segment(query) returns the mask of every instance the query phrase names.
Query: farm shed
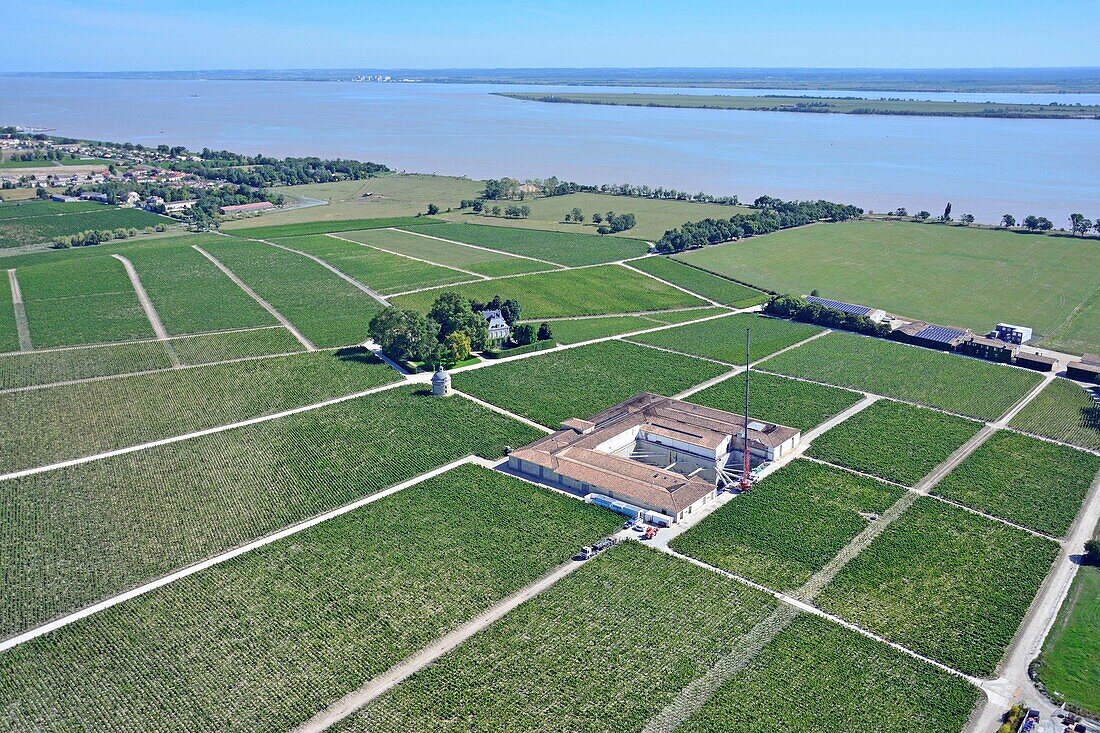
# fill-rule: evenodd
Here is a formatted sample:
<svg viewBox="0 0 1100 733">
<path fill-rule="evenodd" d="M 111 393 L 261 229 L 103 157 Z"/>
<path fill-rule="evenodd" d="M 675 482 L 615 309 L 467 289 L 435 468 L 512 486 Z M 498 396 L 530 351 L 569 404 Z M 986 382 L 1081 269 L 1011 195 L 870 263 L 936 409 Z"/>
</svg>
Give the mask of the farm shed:
<svg viewBox="0 0 1100 733">
<path fill-rule="evenodd" d="M 885 318 L 886 312 L 880 309 L 874 309 L 866 306 L 838 301 L 811 295 L 808 295 L 803 298 L 809 303 L 818 305 L 842 312 L 860 316 L 864 316 L 877 323 L 882 321 Z"/>
<path fill-rule="evenodd" d="M 893 338 L 904 342 L 929 348 L 947 351 L 954 351 L 969 337 L 973 335 L 969 329 L 933 324 L 921 321 L 905 324 L 892 332 Z"/>
<path fill-rule="evenodd" d="M 1019 366 L 1042 372 L 1048 372 L 1052 371 L 1057 362 L 1056 358 L 1021 351 L 1017 353 L 1015 363 Z"/>
<path fill-rule="evenodd" d="M 976 335 L 972 335 L 961 342 L 958 347 L 959 352 L 972 356 L 998 362 L 1011 363 L 1020 348 L 1017 344 L 1004 341 L 1000 339 Z"/>
<path fill-rule="evenodd" d="M 1084 354 L 1079 362 L 1071 362 L 1067 367 L 1067 376 L 1073 379 L 1089 382 L 1100 382 L 1100 355 L 1092 354 Z"/>
</svg>

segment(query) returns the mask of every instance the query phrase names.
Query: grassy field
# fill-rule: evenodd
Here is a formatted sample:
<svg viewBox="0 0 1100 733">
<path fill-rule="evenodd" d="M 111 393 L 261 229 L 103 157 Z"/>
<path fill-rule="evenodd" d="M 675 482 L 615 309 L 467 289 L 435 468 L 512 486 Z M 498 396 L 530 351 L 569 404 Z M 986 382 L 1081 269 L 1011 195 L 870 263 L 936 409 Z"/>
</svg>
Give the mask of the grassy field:
<svg viewBox="0 0 1100 733">
<path fill-rule="evenodd" d="M 815 439 L 807 455 L 909 486 L 915 484 L 980 430 L 980 423 L 930 410 L 884 400 L 880 400 Z"/>
<path fill-rule="evenodd" d="M 167 731 L 192 730 L 246 731 L 290 729 L 398 661 L 446 633 L 568 558 L 574 549 L 616 529 L 617 516 L 482 468 L 464 466 L 306 531 L 190 577 L 4 654 L 0 664 L 0 704 L 7 722 L 19 728 Z"/>
<path fill-rule="evenodd" d="M 1094 717 L 1100 714 L 1100 683 L 1095 672 L 1100 666 L 1100 567 L 1083 566 L 1078 571 L 1068 596 L 1045 642 L 1039 660 L 1037 676 L 1048 692 L 1054 695 L 1056 700 L 1064 700 L 1074 709 L 1082 710 Z"/>
<path fill-rule="evenodd" d="M 470 247 L 421 236 L 407 231 L 386 229 L 377 229 L 342 233 L 341 237 L 395 253 L 421 258 L 441 265 L 455 267 L 492 277 L 549 270 L 554 266 L 492 250 Z"/>
<path fill-rule="evenodd" d="M 745 669 L 724 684 L 703 708 L 678 729 L 682 733 L 773 733 L 779 730 L 796 730 L 806 733 L 835 733 L 839 731 L 873 730 L 879 733 L 910 733 L 917 730 L 961 731 L 982 693 L 963 680 L 849 630 L 816 617 L 803 614 L 779 634 Z"/>
<path fill-rule="evenodd" d="M 629 542 L 590 562 L 576 572 L 350 717 L 335 730 L 377 733 L 383 731 L 568 731 L 572 733 L 616 733 L 639 730 L 688 683 L 705 674 L 718 659 L 730 653 L 773 604 L 771 599 L 710 572 Z"/>
<path fill-rule="evenodd" d="M 39 348 L 152 338 L 154 334 L 122 263 L 111 257 L 91 257 L 16 269 L 23 298 L 32 341 L 35 347 Z"/>
<path fill-rule="evenodd" d="M 581 234 L 456 223 L 445 223 L 436 225 L 404 227 L 409 230 L 454 241 L 481 246 L 505 252 L 536 258 L 569 266 L 589 265 L 642 256 L 649 250 L 647 244 L 641 240 L 613 237 L 603 237 L 591 234 Z"/>
<path fill-rule="evenodd" d="M 319 347 L 342 346 L 363 342 L 367 337 L 367 326 L 371 318 L 382 306 L 373 298 L 306 257 L 257 242 L 224 239 L 203 247 L 216 257 L 298 328 L 309 339 Z"/>
<path fill-rule="evenodd" d="M 724 367 L 619 341 L 608 341 L 456 374 L 452 377 L 455 388 L 555 429 L 561 421 L 571 417 L 583 418 L 643 391 L 671 395 L 722 373 Z"/>
<path fill-rule="evenodd" d="M 537 437 L 537 431 L 462 399 L 436 400 L 408 388 L 396 388 L 370 396 L 268 422 L 6 482 L 0 495 L 0 515 L 10 519 L 0 525 L 0 552 L 6 559 L 0 570 L 0 636 L 6 636 L 201 559 L 357 499 L 471 453 L 498 458 L 504 445 L 521 445 Z M 412 519 L 439 530 L 431 515 L 413 515 Z M 491 517 L 492 507 L 470 503 Z M 240 641 L 254 651 L 246 631 Z M 291 614 L 281 620 L 295 625 L 299 620 Z M 447 562 L 460 566 L 463 561 L 449 555 Z"/>
<path fill-rule="evenodd" d="M 441 219 L 409 217 L 389 217 L 373 219 L 352 219 L 332 221 L 305 222 L 294 224 L 281 224 L 265 226 L 255 226 L 239 231 L 227 225 L 227 231 L 241 237 L 264 239 L 273 239 L 358 230 L 363 230 L 441 222 Z M 244 220 L 259 224 L 259 217 Z"/>
<path fill-rule="evenodd" d="M 0 218 L 0 248 L 27 245 L 50 241 L 57 237 L 92 230 L 112 230 L 120 228 L 142 228 L 171 222 L 171 220 L 139 209 L 121 209 L 116 207 L 100 206 L 98 211 L 85 211 L 77 213 L 23 218 Z"/>
<path fill-rule="evenodd" d="M 1100 270 L 1100 249 L 1094 240 L 1033 236 L 981 229 L 896 222 L 858 221 L 798 228 L 730 244 L 704 248 L 678 257 L 696 266 L 779 292 L 807 293 L 816 288 L 824 296 L 883 308 L 901 315 L 986 331 L 1002 320 L 1032 327 L 1039 345 L 1075 353 L 1100 351 L 1100 296 L 1094 274 Z"/>
<path fill-rule="evenodd" d="M 804 433 L 853 405 L 861 399 L 861 395 L 847 390 L 794 380 L 762 372 L 750 372 L 750 397 L 751 417 L 797 428 Z M 686 400 L 742 415 L 744 409 L 744 376 L 735 376 L 692 395 Z"/>
<path fill-rule="evenodd" d="M 826 336 L 770 359 L 763 367 L 767 370 L 919 403 L 986 420 L 996 419 L 1023 397 L 1040 381 L 1041 377 L 1033 372 L 877 339 L 837 332 Z"/>
<path fill-rule="evenodd" d="M 83 201 L 66 203 L 33 199 L 25 202 L 9 203 L 0 203 L 0 221 L 13 219 L 85 212 L 99 212 L 104 210 L 104 206 L 100 203 Z"/>
<path fill-rule="evenodd" d="M 992 676 L 1058 551 L 1058 544 L 927 498 L 920 498 L 854 559 L 845 566 L 818 598 L 818 605 L 887 638 L 974 676 Z"/>
<path fill-rule="evenodd" d="M 685 288 L 692 292 L 729 306 L 740 308 L 747 307 L 765 302 L 769 296 L 762 292 L 666 257 L 647 257 L 628 263 L 634 267 Z"/>
<path fill-rule="evenodd" d="M 1085 390 L 1075 383 L 1064 379 L 1055 379 L 1011 421 L 1011 425 L 1021 430 L 1094 450 L 1100 450 L 1100 392 Z"/>
<path fill-rule="evenodd" d="M 749 361 L 755 361 L 821 332 L 821 328 L 813 325 L 746 314 L 739 314 L 632 337 L 634 341 L 717 360 L 733 365 L 743 365 L 745 358 L 745 345 L 746 329 L 751 330 Z"/>
<path fill-rule="evenodd" d="M 680 552 L 777 590 L 791 591 L 803 585 L 813 573 L 821 569 L 868 524 L 862 513 L 881 514 L 901 497 L 902 490 L 828 466 L 800 460 L 786 466 L 754 486 L 752 491 L 735 498 L 672 541 L 671 547 Z"/>
<path fill-rule="evenodd" d="M 175 370 L 0 395 L 0 409 L 6 416 L 7 429 L 0 437 L 0 470 L 5 472 L 91 454 L 245 419 L 360 391 L 396 380 L 398 374 L 365 351 L 339 356 L 328 351 L 213 366 L 200 369 Z"/>
<path fill-rule="evenodd" d="M 397 297 L 392 300 L 394 305 L 427 312 L 436 298 L 447 289 L 454 290 L 468 298 L 487 301 L 498 295 L 505 299 L 514 298 L 520 302 L 524 320 L 565 316 L 598 315 L 678 308 L 705 305 L 702 300 L 616 264 L 590 268 L 549 272 L 466 284 L 443 289 L 430 290 Z"/>
<path fill-rule="evenodd" d="M 995 434 L 935 487 L 934 493 L 959 503 L 1053 536 L 1062 536 L 1068 531 L 1100 468 L 1100 457 L 1007 431 L 1000 431 Z"/>
</svg>

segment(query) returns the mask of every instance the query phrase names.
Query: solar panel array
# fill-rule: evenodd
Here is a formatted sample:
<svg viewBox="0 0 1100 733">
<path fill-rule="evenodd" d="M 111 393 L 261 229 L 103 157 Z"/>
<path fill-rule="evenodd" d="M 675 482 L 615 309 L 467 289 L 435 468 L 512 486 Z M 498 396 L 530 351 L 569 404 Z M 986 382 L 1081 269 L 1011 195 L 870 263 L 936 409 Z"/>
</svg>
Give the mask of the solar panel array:
<svg viewBox="0 0 1100 733">
<path fill-rule="evenodd" d="M 868 315 L 872 309 L 865 306 L 853 304 L 832 300 L 811 295 L 804 298 L 808 302 L 821 305 L 821 306 L 856 315 Z"/>
<path fill-rule="evenodd" d="M 953 341 L 965 335 L 966 331 L 961 329 L 944 326 L 934 325 L 930 325 L 917 333 L 914 337 L 940 343 L 949 344 Z"/>
</svg>

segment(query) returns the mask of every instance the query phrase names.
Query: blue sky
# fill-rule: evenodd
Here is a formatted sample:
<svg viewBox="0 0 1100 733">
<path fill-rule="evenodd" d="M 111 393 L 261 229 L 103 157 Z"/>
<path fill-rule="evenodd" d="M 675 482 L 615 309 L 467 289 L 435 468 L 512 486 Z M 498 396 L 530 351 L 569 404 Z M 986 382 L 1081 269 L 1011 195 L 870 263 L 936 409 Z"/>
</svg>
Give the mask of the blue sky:
<svg viewBox="0 0 1100 733">
<path fill-rule="evenodd" d="M 709 0 L 682 2 L 559 0 L 555 2 L 481 2 L 306 0 L 148 2 L 141 0 L 95 3 L 60 0 L 31 4 L 2 0 L 7 9 L 0 47 L 0 71 L 41 70 L 160 70 L 230 68 L 382 68 L 614 66 L 927 67 L 1052 66 L 1100 66 L 1100 4 L 1095 0 L 1001 0 L 877 2 L 862 0 L 755 2 Z"/>
</svg>

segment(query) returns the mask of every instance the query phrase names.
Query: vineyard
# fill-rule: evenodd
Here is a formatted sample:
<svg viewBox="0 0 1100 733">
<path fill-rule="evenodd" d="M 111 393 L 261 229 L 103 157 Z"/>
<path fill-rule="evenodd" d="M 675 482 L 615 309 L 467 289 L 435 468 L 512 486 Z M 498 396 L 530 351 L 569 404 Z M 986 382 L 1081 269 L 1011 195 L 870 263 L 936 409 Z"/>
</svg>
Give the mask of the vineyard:
<svg viewBox="0 0 1100 733">
<path fill-rule="evenodd" d="M 736 497 L 671 542 L 670 546 L 680 552 L 772 588 L 789 591 L 799 587 L 830 560 L 868 524 L 864 514 L 878 514 L 890 507 L 902 494 L 900 490 L 873 480 L 800 459 L 786 466 L 754 486 L 752 491 Z"/>
<path fill-rule="evenodd" d="M 98 212 L 104 210 L 103 205 L 96 202 L 81 201 L 64 203 L 51 201 L 30 200 L 24 202 L 0 204 L 0 220 L 4 220 L 35 217 L 88 212 L 94 211 Z"/>
<path fill-rule="evenodd" d="M 1038 440 L 1009 431 L 998 431 L 937 485 L 934 493 L 959 503 L 1053 536 L 1062 536 L 1068 531 L 1100 468 L 1100 457 L 1070 448 Z"/>
<path fill-rule="evenodd" d="M 171 220 L 139 209 L 124 209 L 99 205 L 96 210 L 89 210 L 45 216 L 21 217 L 0 217 L 0 248 L 14 247 L 50 241 L 58 237 L 86 231 L 104 231 L 125 228 L 144 228 L 172 222 Z"/>
<path fill-rule="evenodd" d="M 1100 452 L 1100 387 L 1089 391 L 1066 379 L 1055 379 L 1011 421 L 1011 426 L 1024 431 L 1062 441 Z"/>
<path fill-rule="evenodd" d="M 344 232 L 341 237 L 395 253 L 423 259 L 442 265 L 456 267 L 492 277 L 549 270 L 555 266 L 533 260 L 521 258 L 500 252 L 474 248 L 417 235 L 406 231 L 386 229 L 375 229 L 363 231 Z M 429 234 L 431 229 L 425 229 L 424 233 Z"/>
<path fill-rule="evenodd" d="M 569 417 L 586 417 L 644 390 L 668 396 L 723 373 L 723 368 L 714 364 L 619 341 L 608 341 L 456 374 L 452 380 L 455 388 L 555 429 Z"/>
<path fill-rule="evenodd" d="M 816 600 L 823 608 L 905 646 L 974 676 L 992 676 L 1059 549 L 1058 544 L 931 499 L 920 498 L 854 559 L 849 562 Z"/>
<path fill-rule="evenodd" d="M 208 333 L 171 339 L 171 344 L 182 363 L 186 365 L 202 365 L 220 361 L 271 355 L 286 354 L 303 350 L 301 343 L 287 330 L 280 326 L 270 328 L 216 333 Z"/>
<path fill-rule="evenodd" d="M 708 571 L 629 542 L 592 561 L 433 664 L 353 715 L 338 728 L 342 731 L 398 732 L 455 729 L 494 731 L 569 731 L 573 733 L 616 733 L 640 729 L 689 682 L 705 674 L 717 660 L 739 646 L 745 635 L 773 606 L 771 599 Z M 477 724 L 455 726 L 457 720 Z"/>
<path fill-rule="evenodd" d="M 768 370 L 911 401 L 986 420 L 997 419 L 1039 382 L 1042 377 L 1032 372 L 878 339 L 842 333 L 834 333 L 778 356 L 766 363 Z"/>
<path fill-rule="evenodd" d="M 18 729 L 74 727 L 104 731 L 289 730 L 343 695 L 565 560 L 576 547 L 595 540 L 618 527 L 617 516 L 481 468 L 464 466 L 282 541 L 267 546 L 0 655 L 0 702 L 7 723 Z"/>
<path fill-rule="evenodd" d="M 382 306 L 373 298 L 306 257 L 279 249 L 263 243 L 223 238 L 204 247 L 295 325 L 309 339 L 319 347 L 342 346 L 364 342 L 369 321 Z"/>
<path fill-rule="evenodd" d="M 961 731 L 982 693 L 963 680 L 842 627 L 813 616 L 799 616 L 737 675 L 725 683 L 710 701 L 678 731 L 682 733 L 772 733 L 778 730 L 795 730 L 805 733 L 835 733 L 839 731 L 873 730 L 879 733 L 908 733 L 921 730 Z"/>
<path fill-rule="evenodd" d="M 0 395 L 0 410 L 6 417 L 6 429 L 0 437 L 0 471 L 6 472 L 82 456 L 241 420 L 364 390 L 397 380 L 396 373 L 365 351 L 338 356 L 328 351 L 182 370 L 167 371 Z"/>
<path fill-rule="evenodd" d="M 570 344 L 650 328 L 656 328 L 664 324 L 639 316 L 613 316 L 609 317 L 596 317 L 583 319 L 555 321 L 550 323 L 554 339 L 560 344 Z M 534 326 L 538 327 L 538 322 L 532 322 Z"/>
<path fill-rule="evenodd" d="M 0 267 L 0 353 L 18 350 L 20 346 L 13 304 L 11 289 L 7 280 L 7 273 Z"/>
<path fill-rule="evenodd" d="M 734 307 L 743 308 L 765 302 L 769 296 L 761 291 L 665 257 L 647 257 L 629 262 L 632 266 L 680 286 L 717 302 Z"/>
<path fill-rule="evenodd" d="M 242 221 L 239 226 L 228 227 L 226 231 L 234 236 L 246 238 L 268 239 L 349 231 L 375 229 L 423 224 L 440 221 L 425 217 L 389 217 L 389 218 L 355 219 L 307 222 L 292 224 L 249 226 L 252 221 Z"/>
<path fill-rule="evenodd" d="M 390 300 L 399 307 L 428 311 L 433 301 L 445 290 L 454 290 L 464 296 L 485 302 L 499 294 L 502 299 L 515 298 L 522 304 L 524 318 L 533 319 L 569 316 L 597 315 L 668 309 L 704 305 L 703 301 L 646 276 L 616 265 L 542 273 L 503 279 L 477 282 L 400 296 Z"/>
<path fill-rule="evenodd" d="M 4 582 L 0 587 L 0 637 L 14 633 L 175 569 L 367 495 L 471 453 L 498 458 L 505 445 L 521 445 L 537 437 L 538 432 L 460 398 L 439 400 L 407 388 L 397 388 L 337 405 L 160 447 L 4 482 L 0 503 L 0 553 L 4 558 Z M 429 532 L 435 533 L 438 522 L 426 515 L 416 515 Z M 491 501 L 469 505 L 491 512 Z M 490 522 L 483 522 L 476 531 L 491 532 Z"/>
<path fill-rule="evenodd" d="M 568 266 L 579 266 L 610 262 L 641 256 L 647 253 L 648 245 L 640 240 L 582 234 L 459 223 L 446 223 L 427 226 L 403 227 L 415 231 L 449 240 L 481 246 L 506 252 L 546 260 Z"/>
<path fill-rule="evenodd" d="M 813 457 L 909 486 L 914 485 L 980 430 L 981 424 L 963 418 L 905 404 L 880 400 L 815 439 L 807 454 Z"/>
<path fill-rule="evenodd" d="M 143 341 L 131 343 L 71 348 L 51 351 L 34 351 L 0 355 L 0 389 L 9 389 L 49 383 L 155 369 L 166 369 L 172 366 L 163 343 L 155 341 Z"/>
<path fill-rule="evenodd" d="M 747 314 L 738 314 L 732 316 L 688 325 L 633 337 L 634 341 L 700 356 L 735 365 L 743 365 L 745 360 L 745 338 L 747 329 L 751 331 L 749 358 L 752 362 L 821 332 L 819 327 L 811 325 Z"/>
<path fill-rule="evenodd" d="M 851 391 L 786 378 L 763 372 L 751 371 L 750 376 L 751 395 L 750 399 L 751 417 L 797 428 L 804 433 L 860 401 L 861 395 Z M 744 376 L 735 376 L 687 397 L 688 401 L 739 414 L 744 412 Z"/>
</svg>

